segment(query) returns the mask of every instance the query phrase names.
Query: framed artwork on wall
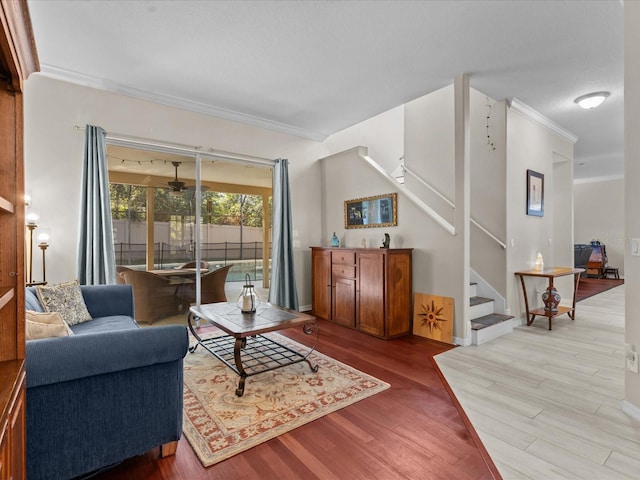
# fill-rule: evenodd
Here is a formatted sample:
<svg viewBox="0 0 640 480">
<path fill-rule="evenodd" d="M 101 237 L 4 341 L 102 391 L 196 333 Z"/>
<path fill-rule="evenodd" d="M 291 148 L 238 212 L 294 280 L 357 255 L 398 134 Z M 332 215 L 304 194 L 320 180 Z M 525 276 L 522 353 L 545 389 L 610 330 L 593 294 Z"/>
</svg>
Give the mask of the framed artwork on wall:
<svg viewBox="0 0 640 480">
<path fill-rule="evenodd" d="M 397 193 L 387 194 L 344 201 L 344 216 L 345 228 L 349 229 L 356 228 L 388 227 L 397 225 Z"/>
<path fill-rule="evenodd" d="M 527 215 L 544 217 L 544 174 L 528 169 L 527 172 Z"/>
</svg>

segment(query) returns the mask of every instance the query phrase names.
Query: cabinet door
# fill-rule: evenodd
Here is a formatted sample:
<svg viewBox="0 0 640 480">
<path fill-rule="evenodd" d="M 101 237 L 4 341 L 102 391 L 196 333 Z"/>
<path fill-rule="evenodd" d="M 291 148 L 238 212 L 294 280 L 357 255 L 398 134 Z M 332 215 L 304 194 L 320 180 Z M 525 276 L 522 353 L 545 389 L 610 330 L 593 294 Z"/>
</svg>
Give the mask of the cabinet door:
<svg viewBox="0 0 640 480">
<path fill-rule="evenodd" d="M 316 317 L 324 319 L 330 319 L 331 315 L 331 252 L 328 250 L 312 250 L 312 307 L 313 313 Z"/>
<path fill-rule="evenodd" d="M 26 470 L 25 437 L 24 433 L 26 429 L 25 420 L 25 387 L 23 383 L 19 390 L 10 414 L 9 435 L 9 467 L 11 474 L 10 478 L 13 480 L 24 480 L 26 477 L 25 468 Z"/>
<path fill-rule="evenodd" d="M 333 302 L 332 321 L 338 324 L 353 328 L 355 327 L 356 309 L 355 305 L 356 297 L 356 282 L 354 278 L 333 277 Z"/>
<path fill-rule="evenodd" d="M 9 447 L 8 430 L 8 426 L 6 420 L 2 420 L 0 423 L 0 480 L 9 480 L 10 476 L 9 467 Z"/>
<path fill-rule="evenodd" d="M 384 255 L 379 253 L 359 253 L 357 264 L 359 285 L 358 292 L 358 321 L 357 328 L 362 331 L 373 335 L 381 337 L 385 335 L 385 302 L 384 298 L 385 286 L 385 274 Z"/>
</svg>

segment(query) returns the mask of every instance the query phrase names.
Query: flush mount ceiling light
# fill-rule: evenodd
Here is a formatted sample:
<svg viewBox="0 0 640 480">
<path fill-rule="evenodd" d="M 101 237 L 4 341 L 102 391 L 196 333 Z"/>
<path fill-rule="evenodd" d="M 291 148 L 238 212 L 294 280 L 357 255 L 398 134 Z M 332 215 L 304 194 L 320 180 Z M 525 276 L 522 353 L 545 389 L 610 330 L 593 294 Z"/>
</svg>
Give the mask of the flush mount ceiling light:
<svg viewBox="0 0 640 480">
<path fill-rule="evenodd" d="M 591 109 L 595 108 L 604 102 L 607 97 L 610 96 L 610 92 L 604 91 L 587 94 L 582 96 L 575 99 L 574 102 L 584 109 Z"/>
</svg>

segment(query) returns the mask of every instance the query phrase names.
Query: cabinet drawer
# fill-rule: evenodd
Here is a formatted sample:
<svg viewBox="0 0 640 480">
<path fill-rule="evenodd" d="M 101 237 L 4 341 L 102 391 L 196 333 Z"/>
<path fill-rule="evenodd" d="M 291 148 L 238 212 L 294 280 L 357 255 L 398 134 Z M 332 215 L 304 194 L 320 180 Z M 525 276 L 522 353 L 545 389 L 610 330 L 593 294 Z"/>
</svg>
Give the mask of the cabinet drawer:
<svg viewBox="0 0 640 480">
<path fill-rule="evenodd" d="M 332 265 L 332 276 L 338 276 L 350 278 L 355 278 L 355 267 L 343 265 Z"/>
<path fill-rule="evenodd" d="M 336 264 L 353 265 L 355 264 L 355 252 L 348 252 L 332 251 L 332 264 Z"/>
</svg>

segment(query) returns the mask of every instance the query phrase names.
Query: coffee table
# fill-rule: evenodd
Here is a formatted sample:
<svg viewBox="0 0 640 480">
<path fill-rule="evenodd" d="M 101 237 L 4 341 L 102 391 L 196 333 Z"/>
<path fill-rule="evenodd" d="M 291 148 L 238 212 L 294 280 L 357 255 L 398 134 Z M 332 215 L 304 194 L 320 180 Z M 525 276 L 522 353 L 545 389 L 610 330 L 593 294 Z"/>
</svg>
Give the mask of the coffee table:
<svg viewBox="0 0 640 480">
<path fill-rule="evenodd" d="M 296 363 L 306 361 L 313 372 L 318 371 L 318 365 L 313 365 L 308 357 L 315 349 L 319 336 L 319 330 L 314 316 L 262 302 L 255 313 L 242 313 L 240 307 L 234 302 L 221 302 L 191 307 L 187 318 L 188 327 L 198 343 L 188 349 L 192 353 L 201 345 L 241 377 L 235 393 L 239 397 L 244 394 L 245 382 L 247 377 Z M 305 335 L 316 333 L 314 345 L 305 353 L 299 352 L 262 334 L 302 326 Z M 227 335 L 203 339 L 199 335 L 194 327 L 194 322 L 199 323 L 200 318 L 224 331 Z"/>
</svg>

